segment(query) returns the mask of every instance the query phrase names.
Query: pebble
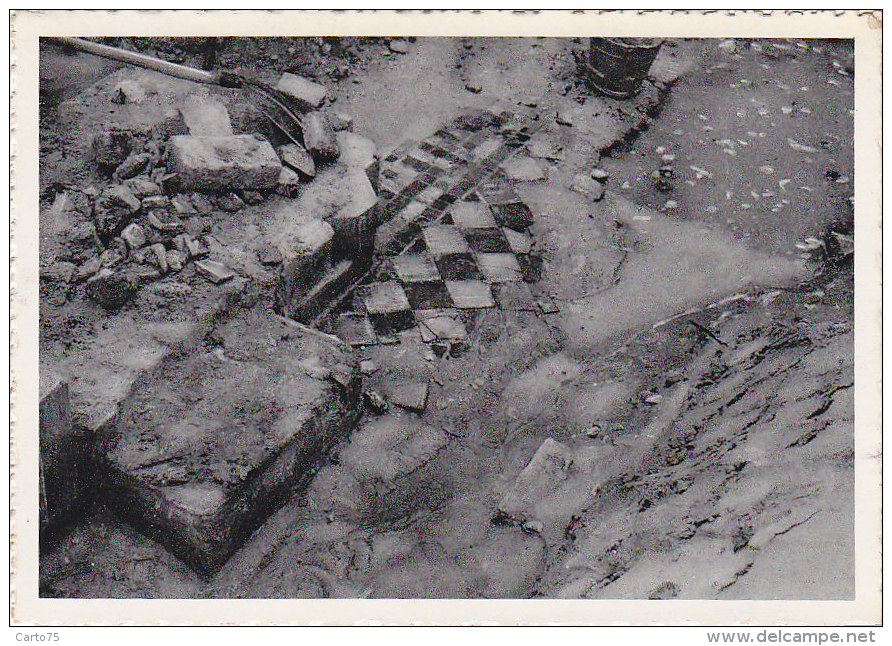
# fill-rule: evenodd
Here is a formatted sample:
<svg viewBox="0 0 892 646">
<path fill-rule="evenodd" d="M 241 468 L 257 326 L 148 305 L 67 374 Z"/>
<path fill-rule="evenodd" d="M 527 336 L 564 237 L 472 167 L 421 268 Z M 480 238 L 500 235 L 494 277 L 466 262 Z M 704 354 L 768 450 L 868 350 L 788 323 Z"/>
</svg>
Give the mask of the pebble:
<svg viewBox="0 0 892 646">
<path fill-rule="evenodd" d="M 360 371 L 363 375 L 370 375 L 374 373 L 378 370 L 378 366 L 374 361 L 368 360 L 362 360 L 359 365 Z"/>
<path fill-rule="evenodd" d="M 120 237 L 126 242 L 128 247 L 132 250 L 138 249 L 144 246 L 147 241 L 146 235 L 141 225 L 135 223 L 131 223 L 121 232 Z"/>
</svg>

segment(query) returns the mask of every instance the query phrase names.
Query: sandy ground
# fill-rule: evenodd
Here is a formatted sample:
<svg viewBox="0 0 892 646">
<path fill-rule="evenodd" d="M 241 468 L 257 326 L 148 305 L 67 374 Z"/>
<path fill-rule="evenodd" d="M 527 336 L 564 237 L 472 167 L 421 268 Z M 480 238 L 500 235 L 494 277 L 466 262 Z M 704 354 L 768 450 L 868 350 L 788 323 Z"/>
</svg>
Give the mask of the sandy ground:
<svg viewBox="0 0 892 646">
<path fill-rule="evenodd" d="M 852 265 L 825 267 L 792 245 L 850 221 L 851 155 L 851 77 L 844 75 L 852 54 L 813 42 L 821 50 L 713 43 L 678 43 L 677 55 L 694 63 L 648 131 L 600 163 L 610 174 L 607 197 L 597 204 L 568 189 L 574 174 L 598 163 L 584 146 L 569 142 L 564 159 L 549 164 L 547 181 L 519 184 L 517 190 L 537 215 L 533 232 L 545 258 L 543 284 L 555 295 L 558 315 L 494 314 L 478 322 L 469 351 L 457 359 L 431 361 L 421 341 L 363 351 L 378 367 L 365 387 L 385 391 L 398 376 L 431 380 L 431 398 L 423 417 L 397 410 L 364 418 L 349 441 L 309 486 L 266 523 L 212 581 L 202 580 L 156 545 L 105 513 L 76 528 L 41 564 L 44 594 L 63 596 L 284 597 L 852 598 L 853 586 Z M 467 106 L 535 99 L 545 120 L 573 98 L 571 42 L 548 39 L 418 39 L 405 55 L 370 56 L 363 72 L 339 83 L 337 107 L 354 115 L 355 131 L 374 138 L 384 153 L 407 139 L 424 137 Z M 548 437 L 562 443 L 573 457 L 549 478 L 536 480 L 525 523 L 493 522 L 500 501 Z M 654 173 L 668 162 L 673 166 L 670 191 L 658 190 Z M 479 94 L 464 90 L 465 83 L 480 84 Z M 834 566 L 814 569 L 818 557 Z"/>
</svg>

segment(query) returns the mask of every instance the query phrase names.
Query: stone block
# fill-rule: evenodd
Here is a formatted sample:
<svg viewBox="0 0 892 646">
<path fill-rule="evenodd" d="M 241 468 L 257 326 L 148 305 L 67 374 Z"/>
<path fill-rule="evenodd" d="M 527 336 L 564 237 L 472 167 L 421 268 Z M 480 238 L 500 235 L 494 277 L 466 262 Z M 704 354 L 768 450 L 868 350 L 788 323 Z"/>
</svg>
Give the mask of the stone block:
<svg viewBox="0 0 892 646">
<path fill-rule="evenodd" d="M 248 536 L 310 479 L 317 465 L 351 429 L 359 413 L 360 374 L 341 345 L 282 318 L 254 309 L 217 324 L 214 334 L 221 346 L 177 356 L 168 362 L 158 378 L 136 391 L 124 406 L 104 454 L 107 488 L 115 510 L 203 575 L 214 573 L 243 543 Z M 239 370 L 233 370 L 230 362 L 220 360 L 220 355 L 238 358 Z M 317 366 L 311 375 L 305 365 Z M 165 406 L 156 404 L 163 397 Z"/>
<path fill-rule="evenodd" d="M 304 143 L 306 148 L 317 162 L 330 162 L 336 160 L 340 153 L 336 137 L 324 114 L 317 112 L 312 112 L 304 116 L 301 121 Z"/>
<path fill-rule="evenodd" d="M 180 110 L 183 121 L 190 135 L 197 136 L 219 137 L 234 135 L 229 115 L 224 104 L 217 98 L 192 95 L 187 97 Z"/>
<path fill-rule="evenodd" d="M 93 155 L 96 163 L 108 170 L 112 170 L 122 163 L 128 156 L 133 148 L 133 137 L 128 131 L 117 129 L 110 129 L 96 134 L 93 139 L 92 144 Z"/>
<path fill-rule="evenodd" d="M 305 148 L 294 143 L 290 143 L 279 147 L 278 152 L 282 163 L 287 167 L 298 172 L 304 176 L 310 178 L 315 177 L 316 171 L 315 164 L 312 157 Z"/>
<path fill-rule="evenodd" d="M 325 86 L 300 76 L 289 73 L 283 73 L 275 88 L 287 95 L 300 111 L 309 111 L 319 108 L 324 102 L 327 97 L 327 91 Z"/>
<path fill-rule="evenodd" d="M 225 191 L 230 190 L 259 190 L 276 188 L 282 166 L 275 151 L 268 141 L 249 135 L 237 135 L 221 137 L 199 137 L 185 135 L 173 137 L 170 141 L 168 169 L 176 175 L 181 190 Z"/>
<path fill-rule="evenodd" d="M 374 239 L 377 222 L 377 196 L 367 176 L 362 170 L 355 168 L 347 168 L 335 181 L 334 188 L 339 192 L 341 199 L 333 216 L 328 219 L 335 232 L 334 248 L 336 258 L 350 258 L 361 261 L 369 261 L 374 245 Z"/>
<path fill-rule="evenodd" d="M 428 384 L 425 382 L 405 382 L 393 385 L 390 389 L 389 396 L 389 401 L 396 405 L 419 414 L 423 414 L 427 406 L 428 394 Z"/>
<path fill-rule="evenodd" d="M 351 132 L 344 131 L 336 133 L 336 139 L 340 153 L 339 162 L 350 168 L 360 168 L 366 173 L 376 195 L 379 190 L 380 161 L 377 151 L 377 147 L 373 140 Z"/>
<path fill-rule="evenodd" d="M 295 227 L 289 249 L 283 251 L 284 258 L 280 288 L 281 299 L 286 312 L 292 312 L 322 277 L 330 265 L 335 232 L 329 224 L 322 220 L 310 220 Z"/>
<path fill-rule="evenodd" d="M 76 520 L 83 515 L 94 483 L 93 478 L 95 471 L 92 465 L 88 435 L 73 424 L 68 385 L 49 368 L 41 365 L 39 391 L 39 521 L 41 538 L 47 530 L 52 531 L 65 524 Z"/>
</svg>

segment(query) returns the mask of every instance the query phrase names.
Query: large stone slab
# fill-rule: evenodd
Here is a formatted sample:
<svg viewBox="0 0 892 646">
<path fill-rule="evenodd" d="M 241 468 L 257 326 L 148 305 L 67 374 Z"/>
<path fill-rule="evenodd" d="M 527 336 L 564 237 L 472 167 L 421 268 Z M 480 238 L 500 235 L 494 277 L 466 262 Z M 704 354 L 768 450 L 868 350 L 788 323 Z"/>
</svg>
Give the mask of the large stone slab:
<svg viewBox="0 0 892 646">
<path fill-rule="evenodd" d="M 257 309 L 218 324 L 211 334 L 217 345 L 170 360 L 157 379 L 141 387 L 124 407 L 114 434 L 104 448 L 108 485 L 115 510 L 201 573 L 211 573 L 220 567 L 257 526 L 288 499 L 296 487 L 308 482 L 318 461 L 349 432 L 355 422 L 360 388 L 360 374 L 348 357 L 346 347 L 336 339 Z"/>
<path fill-rule="evenodd" d="M 39 429 L 40 451 L 39 474 L 39 513 L 41 538 L 46 533 L 78 518 L 83 514 L 89 492 L 93 484 L 93 470 L 90 459 L 89 440 L 87 433 L 73 425 L 68 385 L 53 369 L 41 365 L 39 391 Z"/>
<path fill-rule="evenodd" d="M 282 167 L 276 152 L 267 140 L 250 135 L 239 135 L 216 137 L 200 137 L 189 135 L 171 137 L 168 147 L 168 170 L 178 174 L 178 180 L 181 190 L 201 190 L 214 191 L 271 189 L 276 187 Z"/>
</svg>

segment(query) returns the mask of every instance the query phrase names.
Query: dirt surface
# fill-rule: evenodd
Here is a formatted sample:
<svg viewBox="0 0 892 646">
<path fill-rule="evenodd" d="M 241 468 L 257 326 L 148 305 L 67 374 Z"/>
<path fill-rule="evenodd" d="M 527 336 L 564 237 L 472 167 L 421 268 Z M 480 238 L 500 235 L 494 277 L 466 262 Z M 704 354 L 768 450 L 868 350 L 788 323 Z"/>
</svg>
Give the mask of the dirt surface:
<svg viewBox="0 0 892 646">
<path fill-rule="evenodd" d="M 359 350 L 357 359 L 373 362 L 363 388 L 390 396 L 396 384 L 427 382 L 430 394 L 422 416 L 392 404 L 384 414 L 369 410 L 338 454 L 211 579 L 200 578 L 154 543 L 105 512 L 78 526 L 41 560 L 42 593 L 51 596 L 123 597 L 275 597 L 850 598 L 854 595 L 852 266 L 844 248 L 851 229 L 851 145 L 851 50 L 843 43 L 680 41 L 663 50 L 690 70 L 671 90 L 671 98 L 645 132 L 615 148 L 600 164 L 609 174 L 606 199 L 596 202 L 571 189 L 575 177 L 600 163 L 591 141 L 558 115 L 585 103 L 587 92 L 573 80 L 573 41 L 552 39 L 416 39 L 405 54 L 391 53 L 385 41 L 352 42 L 348 76 L 327 78 L 340 108 L 354 117 L 354 130 L 375 140 L 385 154 L 405 140 L 424 137 L 471 105 L 534 103 L 547 131 L 564 142 L 560 157 L 543 163 L 546 180 L 513 183 L 534 214 L 533 237 L 543 257 L 542 285 L 554 299 L 554 313 L 490 311 L 476 319 L 466 353 L 437 359 L 419 337 Z M 509 518 L 499 512 L 503 497 L 549 437 L 562 445 L 553 467 L 527 474 L 529 507 Z M 657 186 L 660 166 L 672 165 L 668 192 Z M 816 570 L 817 559 L 834 565 Z"/>
</svg>

